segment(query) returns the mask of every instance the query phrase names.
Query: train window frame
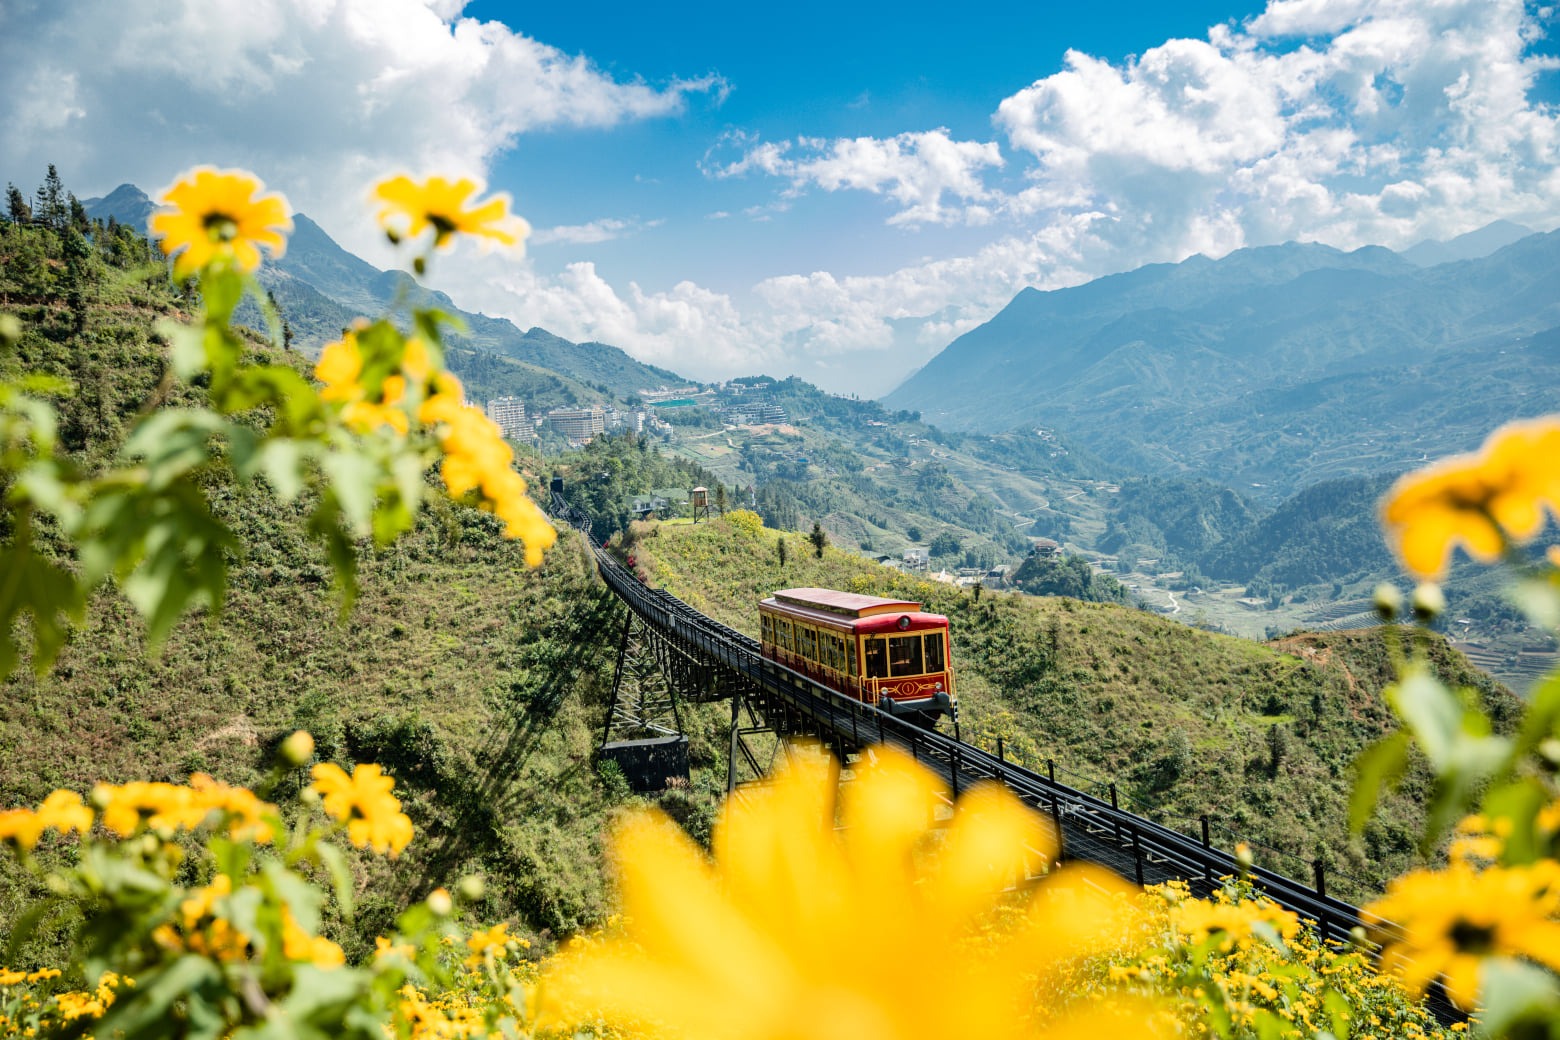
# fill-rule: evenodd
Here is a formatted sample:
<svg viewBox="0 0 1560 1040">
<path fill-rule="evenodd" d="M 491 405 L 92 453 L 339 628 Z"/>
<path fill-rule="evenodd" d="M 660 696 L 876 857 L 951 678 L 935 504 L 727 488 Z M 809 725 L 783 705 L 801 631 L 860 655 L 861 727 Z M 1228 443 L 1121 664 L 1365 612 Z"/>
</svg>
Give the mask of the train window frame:
<svg viewBox="0 0 1560 1040">
<path fill-rule="evenodd" d="M 792 626 L 790 620 L 786 618 L 777 617 L 775 633 L 776 637 L 776 646 L 788 653 L 792 652 L 793 647 L 792 638 Z"/>
<path fill-rule="evenodd" d="M 946 634 L 941 631 L 926 633 L 924 643 L 924 655 L 923 659 L 927 674 L 941 673 L 945 671 L 947 658 L 946 648 Z"/>
<path fill-rule="evenodd" d="M 774 643 L 774 620 L 773 616 L 767 613 L 761 613 L 761 642 L 772 646 Z"/>
<path fill-rule="evenodd" d="M 927 674 L 924 668 L 924 641 L 923 632 L 903 635 L 894 635 L 887 638 L 889 678 L 903 678 Z M 902 651 L 907 655 L 902 659 L 896 660 L 896 651 Z"/>
<path fill-rule="evenodd" d="M 818 632 L 810 626 L 800 625 L 798 629 L 798 652 L 804 659 L 814 662 L 818 660 Z"/>
<path fill-rule="evenodd" d="M 846 661 L 848 674 L 852 679 L 857 678 L 860 672 L 858 642 L 854 637 L 846 640 Z"/>
<path fill-rule="evenodd" d="M 869 679 L 889 679 L 888 656 L 888 649 L 884 637 L 873 636 L 863 639 L 864 673 L 865 677 Z M 879 667 L 874 670 L 874 663 Z"/>
</svg>

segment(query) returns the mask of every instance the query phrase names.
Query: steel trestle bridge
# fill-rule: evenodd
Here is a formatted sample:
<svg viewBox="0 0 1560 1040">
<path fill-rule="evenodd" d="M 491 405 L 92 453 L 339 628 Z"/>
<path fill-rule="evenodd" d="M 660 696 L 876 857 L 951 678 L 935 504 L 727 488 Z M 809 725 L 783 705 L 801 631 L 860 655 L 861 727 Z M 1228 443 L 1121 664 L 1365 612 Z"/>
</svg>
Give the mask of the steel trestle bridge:
<svg viewBox="0 0 1560 1040">
<path fill-rule="evenodd" d="M 1233 854 L 1211 844 L 1205 820 L 1200 839 L 1122 809 L 1103 799 L 950 736 L 922 727 L 830 689 L 762 655 L 758 641 L 704 615 L 663 590 L 651 589 L 590 536 L 587 518 L 554 496 L 554 516 L 581 528 L 593 550 L 603 582 L 630 610 L 628 626 L 637 625 L 656 646 L 656 657 L 678 697 L 697 702 L 732 700 L 728 788 L 734 784 L 740 764 L 760 776 L 765 768 L 743 739 L 756 732 L 817 738 L 844 764 L 847 756 L 875 744 L 897 746 L 946 781 L 954 796 L 983 780 L 999 783 L 1053 823 L 1060 861 L 1077 860 L 1101 865 L 1141 885 L 1185 881 L 1196 895 L 1207 896 L 1221 887 L 1222 879 L 1243 872 L 1257 890 L 1310 924 L 1322 939 L 1350 943 L 1362 923 L 1378 936 L 1392 936 L 1397 927 L 1326 893 L 1320 869 L 1313 886 L 1257 865 L 1243 867 Z M 1464 1018 L 1435 986 L 1426 1004 L 1443 1022 Z"/>
</svg>

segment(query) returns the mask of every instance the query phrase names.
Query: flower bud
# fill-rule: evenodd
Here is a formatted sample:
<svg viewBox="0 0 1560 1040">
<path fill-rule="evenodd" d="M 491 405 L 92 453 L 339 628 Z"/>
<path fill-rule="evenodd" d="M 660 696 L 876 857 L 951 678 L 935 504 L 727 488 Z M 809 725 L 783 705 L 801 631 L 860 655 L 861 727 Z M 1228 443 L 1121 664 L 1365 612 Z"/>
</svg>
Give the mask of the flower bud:
<svg viewBox="0 0 1560 1040">
<path fill-rule="evenodd" d="M 1250 846 L 1244 842 L 1237 842 L 1233 851 L 1238 866 L 1242 874 L 1250 870 L 1254 863 L 1254 857 Z"/>
<path fill-rule="evenodd" d="M 473 875 L 462 878 L 457 885 L 457 892 L 461 900 L 466 903 L 472 903 L 482 900 L 485 894 L 485 883 L 481 877 Z"/>
<path fill-rule="evenodd" d="M 278 758 L 283 765 L 290 768 L 297 768 L 303 766 L 314 756 L 315 744 L 312 735 L 303 729 L 293 733 L 283 741 L 279 747 Z"/>
<path fill-rule="evenodd" d="M 1383 582 L 1376 587 L 1373 594 L 1375 611 L 1383 623 L 1390 623 L 1396 620 L 1401 612 L 1403 604 L 1403 597 L 1401 592 L 1394 584 Z"/>
<path fill-rule="evenodd" d="M 20 322 L 13 314 L 0 314 L 0 347 L 9 348 L 19 342 L 22 334 L 22 327 Z"/>
<path fill-rule="evenodd" d="M 454 910 L 453 901 L 449 892 L 442 887 L 436 889 L 428 896 L 426 901 L 428 906 L 436 915 L 442 917 L 447 916 Z"/>
<path fill-rule="evenodd" d="M 1411 604 L 1416 620 L 1422 623 L 1428 623 L 1441 614 L 1446 608 L 1445 596 L 1439 585 L 1431 582 L 1425 582 L 1418 585 L 1413 592 Z"/>
<path fill-rule="evenodd" d="M 1560 771 L 1560 740 L 1552 737 L 1541 741 L 1536 749 L 1537 753 L 1543 761 L 1544 767 L 1551 771 Z"/>
<path fill-rule="evenodd" d="M 311 808 L 320 805 L 322 801 L 322 797 L 312 784 L 302 788 L 299 792 L 298 797 L 298 801 L 303 805 Z"/>
</svg>

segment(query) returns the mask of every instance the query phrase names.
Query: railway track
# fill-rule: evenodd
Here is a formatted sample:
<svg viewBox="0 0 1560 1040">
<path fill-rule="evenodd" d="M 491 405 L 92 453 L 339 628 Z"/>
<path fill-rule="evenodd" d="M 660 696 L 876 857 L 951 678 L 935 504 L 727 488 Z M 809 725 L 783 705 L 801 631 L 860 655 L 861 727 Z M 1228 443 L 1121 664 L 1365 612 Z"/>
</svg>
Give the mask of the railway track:
<svg viewBox="0 0 1560 1040">
<path fill-rule="evenodd" d="M 1206 896 L 1243 868 L 1233 853 L 1213 846 L 1205 834 L 1201 840 L 1119 808 L 1104 800 L 935 730 L 929 730 L 838 693 L 762 656 L 758 641 L 702 614 L 663 590 L 651 589 L 589 537 L 602 579 L 627 607 L 685 652 L 716 663 L 748 681 L 838 750 L 884 744 L 900 747 L 945 780 L 955 795 L 984 780 L 1002 784 L 1022 801 L 1051 820 L 1056 829 L 1061 860 L 1079 860 L 1101 865 L 1141 885 L 1177 880 L 1186 882 L 1195 894 Z M 1324 940 L 1352 942 L 1355 927 L 1366 924 L 1375 935 L 1391 937 L 1397 929 L 1392 923 L 1362 915 L 1360 909 L 1313 886 L 1257 865 L 1244 868 L 1254 888 L 1310 924 Z M 1444 1023 L 1465 1019 L 1436 987 L 1426 1003 Z M 584 519 L 564 512 L 560 516 L 583 526 Z"/>
</svg>

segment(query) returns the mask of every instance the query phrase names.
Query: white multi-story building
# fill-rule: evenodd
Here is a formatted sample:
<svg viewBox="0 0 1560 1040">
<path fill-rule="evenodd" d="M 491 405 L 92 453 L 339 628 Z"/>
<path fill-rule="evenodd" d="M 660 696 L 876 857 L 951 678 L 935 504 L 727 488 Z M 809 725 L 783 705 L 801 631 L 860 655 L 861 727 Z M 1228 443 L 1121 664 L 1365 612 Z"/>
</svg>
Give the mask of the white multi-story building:
<svg viewBox="0 0 1560 1040">
<path fill-rule="evenodd" d="M 500 427 L 506 437 L 517 438 L 528 438 L 534 429 L 534 424 L 528 422 L 524 402 L 514 397 L 501 397 L 487 401 L 486 414 L 494 423 Z"/>
<path fill-rule="evenodd" d="M 547 417 L 547 425 L 570 442 L 584 444 L 605 431 L 605 413 L 602 407 L 596 406 L 591 408 L 575 409 L 562 408 L 549 410 Z"/>
</svg>

